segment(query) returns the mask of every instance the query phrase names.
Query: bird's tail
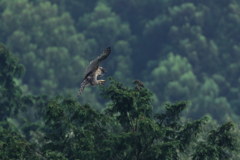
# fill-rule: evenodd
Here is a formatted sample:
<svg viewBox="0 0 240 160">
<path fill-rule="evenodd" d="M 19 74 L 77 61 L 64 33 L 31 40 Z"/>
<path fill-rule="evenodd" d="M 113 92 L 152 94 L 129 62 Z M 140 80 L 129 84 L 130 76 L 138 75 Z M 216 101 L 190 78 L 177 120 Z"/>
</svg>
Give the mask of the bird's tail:
<svg viewBox="0 0 240 160">
<path fill-rule="evenodd" d="M 77 96 L 79 96 L 83 91 L 86 86 L 90 84 L 89 83 L 87 79 L 84 79 L 81 84 L 81 87 L 80 88 Z"/>
</svg>

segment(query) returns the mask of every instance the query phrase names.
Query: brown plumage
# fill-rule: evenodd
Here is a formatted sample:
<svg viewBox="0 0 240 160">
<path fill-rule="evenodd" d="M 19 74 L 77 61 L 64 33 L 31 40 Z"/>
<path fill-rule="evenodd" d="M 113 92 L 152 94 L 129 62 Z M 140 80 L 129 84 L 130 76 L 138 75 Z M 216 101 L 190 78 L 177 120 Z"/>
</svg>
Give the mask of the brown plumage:
<svg viewBox="0 0 240 160">
<path fill-rule="evenodd" d="M 144 84 L 139 80 L 134 80 L 133 84 L 136 84 L 141 87 L 144 88 Z"/>
<path fill-rule="evenodd" d="M 143 87 L 144 89 L 144 84 L 139 80 L 134 80 L 133 84 L 136 84 L 138 86 L 135 86 L 135 90 L 140 91 Z"/>
<path fill-rule="evenodd" d="M 109 47 L 105 49 L 103 53 L 94 60 L 90 62 L 90 64 L 86 70 L 83 77 L 84 77 L 83 82 L 82 80 L 81 86 L 78 93 L 78 96 L 82 93 L 85 87 L 89 85 L 94 86 L 96 86 L 98 84 L 102 85 L 105 80 L 97 80 L 98 76 L 101 76 L 105 74 L 106 72 L 106 71 L 103 67 L 99 67 L 100 63 L 107 58 L 111 51 L 111 48 Z"/>
</svg>

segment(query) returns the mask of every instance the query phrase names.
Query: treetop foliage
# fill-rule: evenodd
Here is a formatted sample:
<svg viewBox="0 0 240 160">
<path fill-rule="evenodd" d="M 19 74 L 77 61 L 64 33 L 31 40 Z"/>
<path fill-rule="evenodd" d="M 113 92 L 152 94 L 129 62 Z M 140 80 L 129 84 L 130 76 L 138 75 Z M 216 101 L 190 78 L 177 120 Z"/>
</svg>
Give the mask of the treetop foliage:
<svg viewBox="0 0 240 160">
<path fill-rule="evenodd" d="M 232 132 L 234 124 L 229 121 L 217 129 L 211 129 L 206 139 L 199 140 L 201 133 L 209 118 L 205 117 L 191 122 L 183 123 L 180 119 L 180 114 L 187 106 L 190 102 L 177 102 L 174 104 L 164 103 L 165 112 L 154 114 L 152 112 L 152 93 L 138 80 L 134 80 L 135 88 L 131 89 L 124 87 L 122 83 L 115 81 L 112 77 L 108 77 L 111 82 L 108 87 L 100 86 L 102 91 L 101 96 L 106 99 L 110 99 L 111 103 L 107 107 L 102 113 L 92 108 L 89 104 L 81 105 L 69 95 L 65 97 L 59 95 L 49 101 L 46 107 L 44 117 L 44 127 L 38 132 L 39 136 L 33 141 L 28 142 L 19 135 L 13 132 L 9 132 L 5 129 L 1 128 L 1 147 L 3 151 L 0 155 L 1 159 L 8 158 L 17 158 L 21 159 L 30 157 L 33 159 L 111 159 L 136 159 L 140 160 L 147 159 L 181 159 L 185 157 L 191 157 L 195 160 L 199 159 L 217 159 L 225 157 L 234 156 L 233 151 L 238 150 L 238 139 Z M 20 142 L 24 143 L 24 147 L 22 147 Z M 10 152 L 12 148 L 16 152 Z"/>
</svg>

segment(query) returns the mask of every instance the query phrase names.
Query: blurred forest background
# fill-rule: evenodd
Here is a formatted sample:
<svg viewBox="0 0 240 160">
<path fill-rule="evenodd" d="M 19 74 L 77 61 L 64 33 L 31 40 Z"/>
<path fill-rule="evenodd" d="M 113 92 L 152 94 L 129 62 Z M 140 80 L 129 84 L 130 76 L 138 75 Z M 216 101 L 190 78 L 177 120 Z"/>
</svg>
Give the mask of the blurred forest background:
<svg viewBox="0 0 240 160">
<path fill-rule="evenodd" d="M 88 1 L 74 0 L 0 0 L 0 40 L 19 60 L 25 67 L 25 74 L 23 78 L 15 79 L 16 84 L 21 87 L 24 95 L 38 95 L 45 94 L 49 96 L 72 94 L 77 96 L 83 74 L 90 61 L 96 58 L 109 45 L 112 49 L 111 55 L 101 65 L 107 70 L 104 79 L 111 76 L 129 86 L 135 78 L 142 81 L 148 89 L 154 93 L 154 108 L 155 112 L 161 111 L 163 102 L 173 102 L 187 100 L 193 102 L 184 116 L 188 118 L 196 119 L 208 114 L 220 123 L 230 119 L 237 123 L 240 115 L 240 73 L 240 1 L 236 0 L 221 1 L 217 0 L 127 0 L 94 0 Z M 80 104 L 89 103 L 96 109 L 102 110 L 107 102 L 103 101 L 99 94 L 99 87 L 87 87 L 79 99 Z M 29 116 L 38 111 L 33 108 L 28 112 Z"/>
</svg>

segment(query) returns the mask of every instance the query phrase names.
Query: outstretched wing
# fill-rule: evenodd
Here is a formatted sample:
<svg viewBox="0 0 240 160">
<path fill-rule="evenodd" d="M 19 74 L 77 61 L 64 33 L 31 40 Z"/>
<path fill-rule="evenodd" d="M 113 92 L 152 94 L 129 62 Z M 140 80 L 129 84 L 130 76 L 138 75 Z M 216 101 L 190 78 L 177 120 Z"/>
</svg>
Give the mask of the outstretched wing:
<svg viewBox="0 0 240 160">
<path fill-rule="evenodd" d="M 89 80 L 88 79 L 84 79 L 81 84 L 81 87 L 80 88 L 77 96 L 79 96 L 83 91 L 85 87 L 89 85 Z"/>
<path fill-rule="evenodd" d="M 90 64 L 86 70 L 83 77 L 85 78 L 88 74 L 88 73 L 96 71 L 98 69 L 101 62 L 102 61 L 106 59 L 110 53 L 111 52 L 111 48 L 109 47 L 107 48 L 106 48 L 100 56 L 99 56 L 94 60 L 90 62 Z"/>
</svg>

